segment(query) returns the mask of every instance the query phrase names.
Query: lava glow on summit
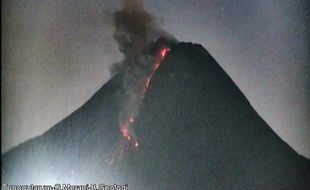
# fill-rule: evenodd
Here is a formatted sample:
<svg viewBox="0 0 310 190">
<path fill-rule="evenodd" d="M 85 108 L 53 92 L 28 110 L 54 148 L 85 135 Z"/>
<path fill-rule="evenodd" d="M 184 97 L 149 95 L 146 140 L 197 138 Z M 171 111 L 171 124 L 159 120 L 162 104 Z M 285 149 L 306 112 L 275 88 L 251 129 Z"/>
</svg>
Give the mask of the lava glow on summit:
<svg viewBox="0 0 310 190">
<path fill-rule="evenodd" d="M 109 165 L 111 165 L 117 160 L 121 159 L 126 152 L 127 151 L 131 151 L 136 152 L 138 149 L 139 144 L 137 138 L 134 134 L 132 124 L 133 126 L 136 117 L 138 117 L 131 114 L 130 115 L 127 120 L 123 123 L 120 129 L 121 135 L 122 135 L 122 139 L 119 143 L 116 151 L 112 154 L 112 158 L 108 160 Z M 143 90 L 143 94 L 142 99 L 144 98 L 150 86 L 151 81 L 153 76 L 161 64 L 163 60 L 167 55 L 170 50 L 171 49 L 165 47 L 160 50 L 156 59 L 152 67 L 152 69 L 148 76 L 145 80 Z"/>
<path fill-rule="evenodd" d="M 151 80 L 156 71 L 159 67 L 163 59 L 165 58 L 167 54 L 170 50 L 170 48 L 162 48 L 159 53 L 159 59 L 156 60 L 152 68 L 152 70 L 151 72 L 146 79 L 144 87 L 144 94 L 146 93 L 150 85 Z M 130 128 L 134 122 L 134 117 L 132 116 L 131 115 L 128 119 L 128 120 L 123 126 L 121 129 L 121 134 L 122 132 L 123 137 L 129 140 L 133 139 L 130 136 L 128 127 L 129 128 Z M 136 146 L 134 147 L 137 147 L 137 143 L 136 139 L 134 143 Z"/>
<path fill-rule="evenodd" d="M 160 55 L 162 59 L 165 58 L 165 57 L 170 50 L 170 48 L 164 48 L 160 51 Z"/>
</svg>

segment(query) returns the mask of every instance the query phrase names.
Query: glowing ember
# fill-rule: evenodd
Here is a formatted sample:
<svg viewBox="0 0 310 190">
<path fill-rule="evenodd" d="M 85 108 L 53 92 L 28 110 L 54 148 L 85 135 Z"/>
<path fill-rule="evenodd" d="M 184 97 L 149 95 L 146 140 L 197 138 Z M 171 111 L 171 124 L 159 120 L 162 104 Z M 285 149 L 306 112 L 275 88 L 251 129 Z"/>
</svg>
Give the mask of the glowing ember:
<svg viewBox="0 0 310 190">
<path fill-rule="evenodd" d="M 126 122 L 122 125 L 121 130 L 120 130 L 125 140 L 121 141 L 116 151 L 112 157 L 108 162 L 109 165 L 111 165 L 117 160 L 121 158 L 124 154 L 124 150 L 129 151 L 127 150 L 137 151 L 139 145 L 137 140 L 135 136 L 129 132 L 129 129 L 133 124 L 135 120 L 134 116 L 131 115 Z M 170 50 L 169 48 L 164 48 L 160 50 L 158 59 L 155 62 L 153 66 L 151 71 L 146 79 L 143 91 L 144 93 L 145 94 L 141 97 L 143 98 L 148 89 L 150 85 L 151 80 L 156 71 L 159 67 L 162 61 Z"/>
<path fill-rule="evenodd" d="M 147 78 L 146 85 L 145 85 L 147 89 L 149 87 L 150 83 L 150 78 Z"/>
<path fill-rule="evenodd" d="M 153 71 L 155 71 L 159 68 L 160 64 L 159 63 L 155 63 L 157 64 L 154 64 L 153 69 Z"/>
<path fill-rule="evenodd" d="M 161 58 L 164 58 L 170 50 L 170 48 L 165 48 L 160 51 Z"/>
<path fill-rule="evenodd" d="M 128 137 L 129 134 L 128 129 L 129 128 L 125 128 L 125 127 L 121 129 L 121 133 L 122 133 L 124 137 Z"/>
</svg>

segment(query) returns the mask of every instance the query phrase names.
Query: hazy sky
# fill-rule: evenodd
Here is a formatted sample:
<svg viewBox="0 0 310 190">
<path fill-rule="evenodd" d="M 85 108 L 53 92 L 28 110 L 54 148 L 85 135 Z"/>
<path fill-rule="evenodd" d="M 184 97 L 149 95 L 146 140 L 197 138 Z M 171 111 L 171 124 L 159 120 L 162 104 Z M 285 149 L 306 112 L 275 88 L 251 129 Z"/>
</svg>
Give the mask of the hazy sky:
<svg viewBox="0 0 310 190">
<path fill-rule="evenodd" d="M 2 152 L 30 138 L 41 134 L 80 106 L 110 78 L 109 68 L 111 64 L 120 61 L 122 57 L 113 38 L 113 23 L 111 17 L 111 12 L 119 7 L 119 2 L 111 0 L 76 1 L 20 0 L 2 1 L 2 51 L 1 55 L 2 113 L 1 129 L 2 133 Z M 310 68 L 309 64 L 310 56 L 310 12 L 309 5 L 306 0 L 199 0 L 188 1 L 184 0 L 147 0 L 145 3 L 146 9 L 153 13 L 162 27 L 181 41 L 189 41 L 202 44 L 214 57 L 235 82 L 246 96 L 257 111 L 274 130 L 279 136 L 300 153 L 310 158 Z"/>
</svg>

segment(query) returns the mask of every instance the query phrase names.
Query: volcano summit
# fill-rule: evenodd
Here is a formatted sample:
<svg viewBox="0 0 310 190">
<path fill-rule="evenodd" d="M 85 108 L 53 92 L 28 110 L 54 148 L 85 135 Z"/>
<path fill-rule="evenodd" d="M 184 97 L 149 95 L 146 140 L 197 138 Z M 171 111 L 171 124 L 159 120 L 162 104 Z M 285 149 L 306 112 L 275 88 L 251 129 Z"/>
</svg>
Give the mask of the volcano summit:
<svg viewBox="0 0 310 190">
<path fill-rule="evenodd" d="M 138 149 L 133 149 L 130 141 L 125 138 L 119 127 L 119 113 L 123 107 L 122 103 L 129 97 L 125 92 L 121 74 L 117 74 L 106 84 L 87 102 L 80 108 L 42 135 L 24 143 L 2 156 L 2 183 L 15 184 L 69 183 L 74 184 L 92 183 L 119 184 L 128 184 L 128 188 L 141 190 L 154 189 L 310 189 L 310 161 L 299 155 L 273 132 L 272 130 L 256 112 L 239 89 L 208 52 L 200 45 L 189 43 L 176 43 L 171 45 L 147 85 L 148 90 L 142 100 L 138 114 L 134 119 L 132 125 L 135 137 L 139 143 Z M 121 155 L 111 164 L 111 156 L 115 155 L 116 150 L 121 150 Z"/>
</svg>

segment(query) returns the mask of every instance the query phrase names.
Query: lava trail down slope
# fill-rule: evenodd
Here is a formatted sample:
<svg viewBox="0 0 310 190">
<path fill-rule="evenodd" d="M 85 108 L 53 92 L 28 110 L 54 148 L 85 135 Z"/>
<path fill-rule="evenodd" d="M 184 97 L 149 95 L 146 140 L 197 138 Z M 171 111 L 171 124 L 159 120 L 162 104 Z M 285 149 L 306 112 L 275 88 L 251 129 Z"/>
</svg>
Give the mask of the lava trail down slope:
<svg viewBox="0 0 310 190">
<path fill-rule="evenodd" d="M 169 52 L 156 69 L 147 85 L 148 89 L 144 96 L 139 115 L 135 117 L 132 126 L 135 131 L 135 135 L 139 142 L 139 147 L 137 151 L 132 151 L 113 164 L 109 164 L 109 160 L 117 148 L 119 140 L 125 138 L 118 125 L 118 113 L 122 107 L 122 100 L 126 99 L 119 75 L 116 75 L 106 84 L 87 102 L 80 108 L 42 135 L 24 143 L 2 156 L 2 167 L 1 171 L 2 183 L 16 184 L 47 183 L 51 184 L 60 183 L 83 184 L 83 183 L 128 184 L 129 189 L 141 190 L 156 189 L 310 189 L 310 164 L 309 160 L 297 154 L 294 150 L 278 137 L 256 112 L 239 89 L 207 51 L 200 45 L 189 43 L 178 43 L 171 46 Z"/>
</svg>

